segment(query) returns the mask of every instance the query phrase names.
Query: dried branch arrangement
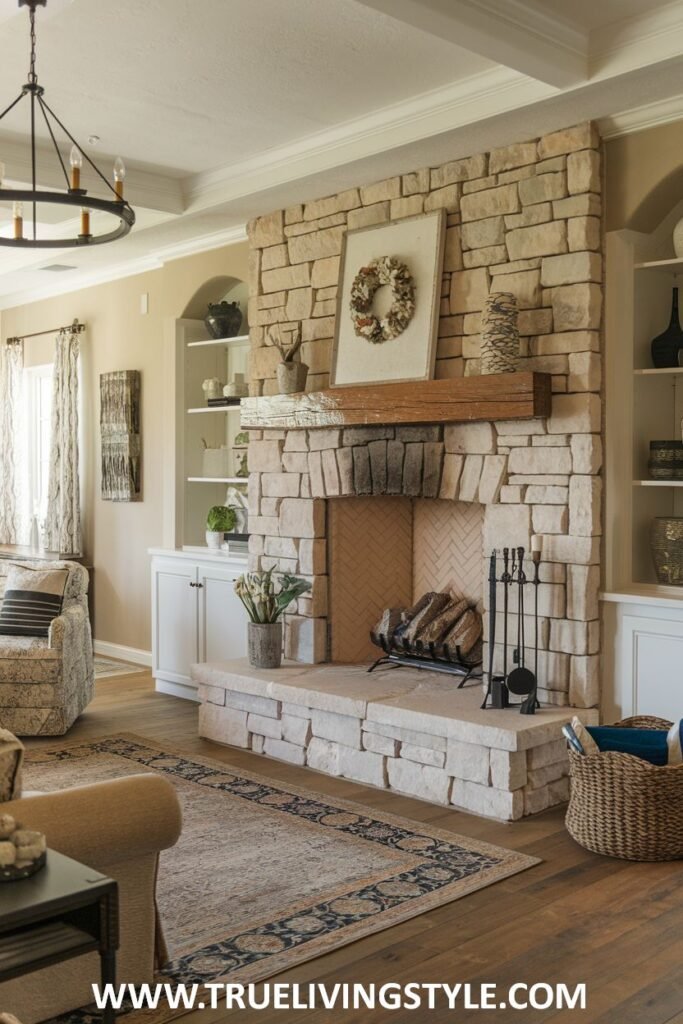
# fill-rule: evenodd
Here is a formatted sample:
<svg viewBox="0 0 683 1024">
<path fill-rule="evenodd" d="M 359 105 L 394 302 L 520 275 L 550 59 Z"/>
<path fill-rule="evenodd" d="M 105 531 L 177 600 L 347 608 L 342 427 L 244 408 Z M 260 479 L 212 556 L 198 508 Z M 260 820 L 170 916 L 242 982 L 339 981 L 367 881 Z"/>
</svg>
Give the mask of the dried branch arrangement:
<svg viewBox="0 0 683 1024">
<path fill-rule="evenodd" d="M 273 346 L 277 348 L 281 355 L 283 363 L 291 363 L 295 355 L 301 347 L 302 341 L 302 335 L 300 326 L 291 329 L 291 337 L 289 343 L 283 343 L 280 325 L 277 325 L 277 337 L 271 335 L 270 339 Z"/>
</svg>

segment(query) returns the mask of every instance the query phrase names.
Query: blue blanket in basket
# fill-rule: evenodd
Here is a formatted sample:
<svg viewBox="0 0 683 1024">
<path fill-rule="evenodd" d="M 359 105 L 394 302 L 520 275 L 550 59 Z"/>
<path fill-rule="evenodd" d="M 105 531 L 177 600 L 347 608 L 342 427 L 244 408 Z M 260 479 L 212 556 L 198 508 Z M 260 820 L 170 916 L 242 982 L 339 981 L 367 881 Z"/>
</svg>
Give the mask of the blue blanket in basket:
<svg viewBox="0 0 683 1024">
<path fill-rule="evenodd" d="M 682 760 L 683 736 L 683 719 L 668 731 L 618 727 L 586 727 L 602 752 L 613 751 L 629 754 L 640 758 L 654 765 L 680 764 Z"/>
</svg>

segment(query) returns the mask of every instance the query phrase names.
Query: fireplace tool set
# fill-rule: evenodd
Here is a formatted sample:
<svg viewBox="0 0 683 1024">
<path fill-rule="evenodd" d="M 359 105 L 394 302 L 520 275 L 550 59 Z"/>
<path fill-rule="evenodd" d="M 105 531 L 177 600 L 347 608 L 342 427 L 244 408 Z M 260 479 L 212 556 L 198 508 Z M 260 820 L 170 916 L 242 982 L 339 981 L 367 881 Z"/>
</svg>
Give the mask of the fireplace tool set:
<svg viewBox="0 0 683 1024">
<path fill-rule="evenodd" d="M 525 549 L 504 547 L 502 551 L 502 573 L 498 577 L 498 552 L 494 550 L 489 559 L 489 618 L 488 683 L 482 709 L 489 707 L 498 709 L 518 707 L 521 714 L 532 715 L 540 706 L 537 697 L 539 648 L 539 609 L 538 592 L 541 551 L 531 551 L 534 569 L 532 579 L 528 578 L 524 569 Z M 525 610 L 525 590 L 530 585 L 533 589 L 534 642 L 533 655 L 533 671 L 526 665 L 527 653 Z M 503 630 L 502 643 L 502 674 L 494 674 L 494 658 L 497 639 L 498 584 L 503 586 L 502 596 L 503 600 L 502 617 Z M 513 618 L 513 636 L 510 635 L 509 619 L 516 614 L 516 625 Z M 511 695 L 523 698 L 520 703 L 511 703 Z"/>
</svg>

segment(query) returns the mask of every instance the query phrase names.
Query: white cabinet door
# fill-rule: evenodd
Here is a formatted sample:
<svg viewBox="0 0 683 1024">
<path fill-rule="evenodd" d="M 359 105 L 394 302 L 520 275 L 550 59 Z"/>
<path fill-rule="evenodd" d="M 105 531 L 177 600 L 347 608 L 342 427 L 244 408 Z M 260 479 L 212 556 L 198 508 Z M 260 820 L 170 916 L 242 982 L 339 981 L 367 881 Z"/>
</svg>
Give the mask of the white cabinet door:
<svg viewBox="0 0 683 1024">
<path fill-rule="evenodd" d="M 624 615 L 622 636 L 624 664 L 632 664 L 632 688 L 630 709 L 627 695 L 624 702 L 626 714 L 643 715 L 652 715 L 674 721 L 680 718 L 683 705 L 683 682 L 681 672 L 683 661 L 683 620 L 659 619 L 642 616 Z"/>
<path fill-rule="evenodd" d="M 153 565 L 153 674 L 174 683 L 191 685 L 190 666 L 198 660 L 198 646 L 197 565 L 180 560 L 155 561 Z"/>
<path fill-rule="evenodd" d="M 209 662 L 230 660 L 244 656 L 246 652 L 247 619 L 245 609 L 234 591 L 234 582 L 240 573 L 220 566 L 200 565 L 198 569 L 199 623 L 199 662 Z"/>
</svg>

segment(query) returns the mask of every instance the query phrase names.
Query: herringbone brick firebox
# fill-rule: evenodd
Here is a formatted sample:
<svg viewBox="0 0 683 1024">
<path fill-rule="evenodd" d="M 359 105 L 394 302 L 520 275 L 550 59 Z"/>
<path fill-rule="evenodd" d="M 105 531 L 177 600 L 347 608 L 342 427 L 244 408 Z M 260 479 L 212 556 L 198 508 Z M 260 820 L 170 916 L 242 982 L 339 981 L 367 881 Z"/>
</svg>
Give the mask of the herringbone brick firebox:
<svg viewBox="0 0 683 1024">
<path fill-rule="evenodd" d="M 329 579 L 329 627 L 330 659 L 334 662 L 361 662 L 376 658 L 379 652 L 369 639 L 369 627 L 374 626 L 386 607 L 409 607 L 428 591 L 450 592 L 454 597 L 464 597 L 483 610 L 482 547 L 483 507 L 473 503 L 417 498 L 380 496 L 350 500 L 330 500 L 328 505 Z"/>
</svg>

